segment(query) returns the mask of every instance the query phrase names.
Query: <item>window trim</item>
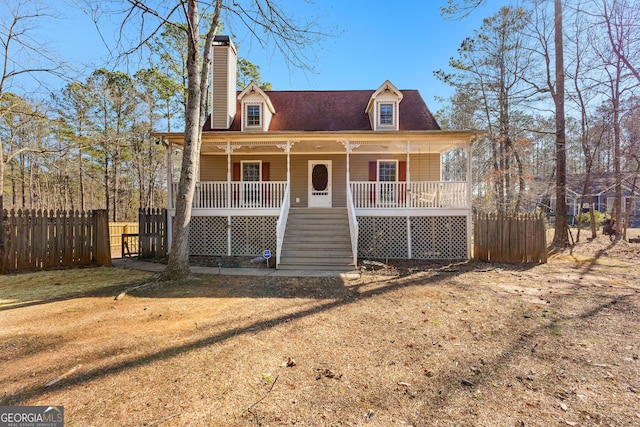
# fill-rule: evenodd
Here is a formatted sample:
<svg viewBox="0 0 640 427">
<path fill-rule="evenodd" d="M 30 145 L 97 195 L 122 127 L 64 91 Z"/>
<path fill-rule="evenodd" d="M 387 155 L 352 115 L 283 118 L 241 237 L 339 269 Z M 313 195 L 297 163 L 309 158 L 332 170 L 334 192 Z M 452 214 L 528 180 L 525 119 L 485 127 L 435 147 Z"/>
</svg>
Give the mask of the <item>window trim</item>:
<svg viewBox="0 0 640 427">
<path fill-rule="evenodd" d="M 263 109 L 261 103 L 245 103 L 244 114 L 245 112 L 245 128 L 261 128 L 263 121 Z M 251 107 L 255 107 L 259 110 L 257 115 L 249 115 L 249 110 Z M 256 124 L 250 124 L 250 117 L 257 117 L 258 123 Z"/>
<path fill-rule="evenodd" d="M 381 127 L 391 127 L 395 126 L 395 106 L 393 102 L 387 102 L 381 101 L 378 105 L 378 125 Z M 382 111 L 383 107 L 390 107 L 390 114 L 385 113 L 384 116 Z M 390 119 L 390 123 L 383 123 L 383 117 Z"/>
<path fill-rule="evenodd" d="M 243 182 L 261 182 L 262 180 L 262 160 L 242 160 L 240 163 L 240 181 Z M 259 166 L 259 170 L 258 179 L 257 181 L 247 181 L 245 180 L 244 171 L 244 165 L 247 164 L 256 164 L 256 162 Z"/>
<path fill-rule="evenodd" d="M 377 182 L 399 182 L 399 160 L 395 159 L 377 159 L 376 178 Z M 380 178 L 380 167 L 381 163 L 394 163 L 395 165 L 395 180 L 391 181 L 381 181 Z"/>
</svg>

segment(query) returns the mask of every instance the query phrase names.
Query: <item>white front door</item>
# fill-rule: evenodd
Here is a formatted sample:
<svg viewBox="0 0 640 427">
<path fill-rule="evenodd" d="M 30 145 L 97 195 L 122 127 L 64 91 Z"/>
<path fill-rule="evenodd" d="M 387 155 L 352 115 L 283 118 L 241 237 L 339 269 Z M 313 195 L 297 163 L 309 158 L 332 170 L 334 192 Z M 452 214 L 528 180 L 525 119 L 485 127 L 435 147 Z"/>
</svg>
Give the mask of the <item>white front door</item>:
<svg viewBox="0 0 640 427">
<path fill-rule="evenodd" d="M 308 164 L 309 165 L 308 178 L 309 195 L 308 198 L 308 207 L 323 207 L 328 208 L 332 207 L 332 162 L 329 160 L 310 160 Z"/>
</svg>

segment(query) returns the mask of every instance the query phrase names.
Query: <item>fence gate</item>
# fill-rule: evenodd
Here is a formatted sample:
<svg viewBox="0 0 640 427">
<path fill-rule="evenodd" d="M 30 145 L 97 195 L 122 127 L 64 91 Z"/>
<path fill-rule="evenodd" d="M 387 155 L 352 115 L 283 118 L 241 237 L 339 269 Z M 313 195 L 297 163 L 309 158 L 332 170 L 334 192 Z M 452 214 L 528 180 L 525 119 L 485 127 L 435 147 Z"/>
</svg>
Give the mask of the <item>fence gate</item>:
<svg viewBox="0 0 640 427">
<path fill-rule="evenodd" d="M 139 212 L 139 258 L 160 258 L 166 256 L 167 252 L 167 209 L 140 209 Z"/>
<path fill-rule="evenodd" d="M 474 214 L 474 259 L 478 261 L 540 263 L 547 263 L 546 248 L 546 232 L 543 215 L 531 214 L 525 214 L 510 216 L 493 213 L 489 214 Z"/>
</svg>

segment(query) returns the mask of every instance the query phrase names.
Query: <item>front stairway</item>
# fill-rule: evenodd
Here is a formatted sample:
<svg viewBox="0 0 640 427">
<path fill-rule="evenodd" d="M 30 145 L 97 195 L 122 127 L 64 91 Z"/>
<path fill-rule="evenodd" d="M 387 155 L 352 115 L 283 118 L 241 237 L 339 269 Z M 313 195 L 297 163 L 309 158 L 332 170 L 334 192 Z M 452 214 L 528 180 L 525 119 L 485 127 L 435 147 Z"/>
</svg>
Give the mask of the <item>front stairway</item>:
<svg viewBox="0 0 640 427">
<path fill-rule="evenodd" d="M 308 209 L 290 209 L 278 269 L 287 270 L 312 270 L 351 271 L 356 269 L 353 259 L 349 226 L 348 214 L 346 208 L 312 208 Z"/>
</svg>

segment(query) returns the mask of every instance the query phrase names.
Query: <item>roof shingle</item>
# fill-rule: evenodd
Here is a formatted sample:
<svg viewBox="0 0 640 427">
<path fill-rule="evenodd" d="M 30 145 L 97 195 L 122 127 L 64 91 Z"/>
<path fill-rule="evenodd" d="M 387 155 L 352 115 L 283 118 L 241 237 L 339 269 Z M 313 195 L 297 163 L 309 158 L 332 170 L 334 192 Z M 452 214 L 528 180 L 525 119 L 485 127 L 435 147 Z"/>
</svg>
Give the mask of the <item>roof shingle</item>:
<svg viewBox="0 0 640 427">
<path fill-rule="evenodd" d="M 369 100 L 374 92 L 373 90 L 347 90 L 343 91 L 266 91 L 276 111 L 271 122 L 269 131 L 367 131 L 372 129 L 365 109 Z M 403 99 L 399 105 L 399 130 L 441 130 L 435 119 L 417 90 L 403 90 Z M 229 131 L 241 131 L 241 104 L 237 100 L 237 113 Z M 211 131 L 209 118 L 202 129 L 206 131 Z"/>
</svg>

